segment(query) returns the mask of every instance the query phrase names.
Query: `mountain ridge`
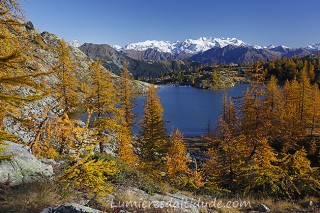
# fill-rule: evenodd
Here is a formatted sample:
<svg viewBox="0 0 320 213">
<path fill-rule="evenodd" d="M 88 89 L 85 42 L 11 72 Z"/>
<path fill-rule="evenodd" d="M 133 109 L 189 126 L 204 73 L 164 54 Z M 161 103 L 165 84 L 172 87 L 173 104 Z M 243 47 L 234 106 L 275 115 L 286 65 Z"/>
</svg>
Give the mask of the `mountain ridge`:
<svg viewBox="0 0 320 213">
<path fill-rule="evenodd" d="M 183 61 L 179 60 L 171 60 L 173 61 L 165 60 L 160 60 L 165 58 L 159 58 L 159 60 L 148 61 L 146 60 L 141 60 L 131 57 L 130 57 L 123 53 L 117 51 L 109 45 L 103 44 L 85 43 L 78 48 L 90 58 L 94 60 L 101 60 L 104 67 L 114 73 L 119 74 L 121 73 L 122 64 L 126 62 L 129 70 L 135 79 L 142 78 L 148 78 L 158 76 L 165 72 L 185 71 L 190 69 L 191 67 L 195 67 L 200 65 L 200 63 L 193 64 L 192 62 Z"/>
<path fill-rule="evenodd" d="M 252 57 L 248 57 L 241 55 L 235 56 L 235 60 L 225 60 L 231 63 L 239 63 L 255 61 L 258 57 L 267 60 L 277 57 L 291 57 L 295 55 L 304 55 L 317 53 L 320 49 L 320 43 L 308 45 L 307 47 L 293 48 L 287 46 L 281 45 L 276 46 L 274 45 L 263 46 L 259 45 L 252 45 L 236 38 L 228 38 L 220 37 L 222 38 L 208 37 L 201 37 L 197 39 L 187 39 L 183 41 L 178 41 L 174 42 L 158 40 L 149 40 L 129 44 L 122 47 L 118 45 L 114 45 L 113 47 L 116 51 L 120 52 L 129 57 L 138 60 L 142 60 L 146 61 L 151 60 L 165 60 L 169 61 L 174 60 L 182 60 L 189 59 L 193 60 L 198 59 L 197 62 L 203 63 L 204 60 L 199 57 L 205 55 L 208 57 L 207 51 L 214 52 L 225 51 L 227 46 L 232 46 L 239 49 L 239 51 L 233 51 L 239 53 L 245 49 L 251 53 Z M 213 59 L 210 61 L 225 61 L 222 59 Z M 257 52 L 257 56 L 253 54 Z M 216 55 L 212 57 L 218 57 Z M 245 58 L 242 61 L 241 58 Z"/>
<path fill-rule="evenodd" d="M 175 41 L 175 42 L 160 40 L 148 40 L 137 42 L 131 43 L 124 46 L 116 45 L 111 46 L 118 51 L 122 51 L 124 52 L 128 50 L 143 51 L 150 49 L 155 49 L 163 53 L 179 54 L 184 52 L 187 53 L 196 54 L 216 47 L 218 48 L 222 48 L 228 45 L 240 46 L 251 47 L 255 49 L 272 49 L 276 48 L 295 49 L 305 48 L 311 50 L 320 50 L 320 43 L 310 44 L 305 47 L 290 47 L 283 45 L 277 45 L 279 46 L 271 45 L 266 46 L 260 45 L 247 43 L 240 39 L 233 37 L 234 38 L 224 37 L 200 37 L 197 39 L 187 39 L 183 41 Z"/>
<path fill-rule="evenodd" d="M 145 42 L 140 42 L 128 45 L 124 47 L 116 46 L 112 46 L 105 44 L 99 44 L 85 43 L 78 48 L 95 61 L 98 59 L 102 61 L 104 67 L 119 75 L 123 63 L 127 62 L 131 73 L 136 79 L 141 78 L 159 77 L 161 73 L 187 71 L 194 68 L 197 64 L 227 64 L 234 63 L 238 64 L 255 62 L 261 60 L 267 61 L 276 58 L 284 57 L 288 58 L 296 56 L 304 56 L 317 53 L 320 49 L 320 44 L 316 44 L 301 48 L 292 48 L 282 45 L 277 46 L 273 45 L 266 46 L 252 45 L 246 43 L 241 40 L 234 38 L 225 38 L 201 37 L 198 39 L 190 39 L 180 42 L 176 42 L 149 40 Z"/>
<path fill-rule="evenodd" d="M 112 46 L 119 51 L 125 52 L 129 50 L 141 51 L 145 51 L 149 49 L 155 49 L 163 53 L 170 53 L 176 55 L 182 54 L 183 53 L 196 54 L 210 49 L 216 47 L 222 48 L 223 47 L 231 44 L 237 46 L 249 46 L 244 42 L 236 38 L 228 38 L 220 37 L 222 38 L 208 37 L 201 37 L 197 39 L 187 39 L 183 41 L 175 41 L 175 42 L 159 40 L 149 40 L 128 44 L 123 47 L 116 45 Z"/>
</svg>

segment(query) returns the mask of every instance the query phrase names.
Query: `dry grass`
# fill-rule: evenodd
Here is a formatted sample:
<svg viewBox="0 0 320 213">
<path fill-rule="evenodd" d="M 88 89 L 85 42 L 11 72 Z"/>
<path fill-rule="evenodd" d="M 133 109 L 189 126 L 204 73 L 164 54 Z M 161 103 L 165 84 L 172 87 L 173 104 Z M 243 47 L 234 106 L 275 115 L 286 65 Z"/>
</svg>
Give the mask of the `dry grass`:
<svg viewBox="0 0 320 213">
<path fill-rule="evenodd" d="M 263 204 L 269 207 L 272 212 L 276 213 L 291 212 L 294 210 L 302 210 L 302 208 L 298 203 L 290 201 L 283 200 L 279 200 L 279 201 L 269 198 L 262 198 L 264 199 L 256 200 L 252 199 L 251 201 L 254 207 L 260 204 Z"/>
<path fill-rule="evenodd" d="M 313 201 L 311 202 L 315 203 L 319 202 L 319 198 L 313 197 L 306 197 L 302 199 L 300 203 L 303 203 L 309 201 Z"/>
<path fill-rule="evenodd" d="M 41 181 L 21 185 L 14 187 L 2 187 L 0 190 L 0 212 L 3 213 L 30 213 L 39 212 L 45 208 L 51 206 L 55 206 L 63 203 L 64 201 L 60 194 L 58 189 L 52 182 L 48 181 Z"/>
<path fill-rule="evenodd" d="M 236 209 L 225 208 L 221 208 L 217 210 L 219 211 L 217 212 L 222 213 L 237 213 L 244 212 Z"/>
<path fill-rule="evenodd" d="M 193 192 L 187 191 L 180 191 L 181 194 L 188 197 L 194 198 L 195 196 Z M 196 198 L 201 198 L 201 199 L 204 197 L 200 196 L 202 197 L 198 197 Z"/>
<path fill-rule="evenodd" d="M 177 190 L 169 184 L 165 182 L 161 183 L 160 182 L 160 186 L 161 194 L 166 195 L 170 194 L 168 193 L 173 193 Z"/>
<path fill-rule="evenodd" d="M 139 201 L 140 199 L 144 199 L 143 197 L 139 196 L 139 194 L 129 189 L 124 189 L 126 190 L 119 190 L 116 194 L 116 200 L 122 203 L 127 203 L 135 201 Z"/>
<path fill-rule="evenodd" d="M 110 200 L 102 199 L 90 198 L 87 194 L 78 192 L 70 191 L 66 192 L 53 182 L 44 180 L 43 181 L 35 182 L 13 187 L 0 186 L 0 213 L 30 213 L 39 212 L 45 208 L 51 206 L 57 206 L 67 202 L 73 202 L 81 204 L 81 200 L 90 200 L 90 206 L 94 208 L 103 210 L 106 212 L 119 212 L 120 209 L 125 209 L 138 212 L 178 212 L 179 210 L 174 211 L 173 209 L 143 209 L 135 207 L 123 208 L 123 207 L 112 209 L 110 207 Z M 317 204 L 320 200 L 315 197 L 307 197 L 302 200 L 296 202 L 285 200 L 276 200 L 269 198 L 245 197 L 247 198 L 234 198 L 230 199 L 226 198 L 217 198 L 217 201 L 222 201 L 222 204 L 226 204 L 229 201 L 250 201 L 251 211 L 260 204 L 264 204 L 270 208 L 271 212 L 278 213 L 306 210 L 300 204 L 311 200 L 312 201 Z M 129 203 L 133 201 L 138 202 L 145 199 L 142 194 L 136 192 L 129 189 L 124 188 L 118 190 L 115 194 L 115 206 L 119 203 Z M 209 213 L 213 212 L 230 213 L 245 212 L 248 208 L 230 208 L 221 206 L 221 208 L 207 208 L 205 207 L 200 210 L 201 213 Z M 210 203 L 214 199 L 209 199 L 199 195 L 195 195 L 187 191 L 182 191 L 181 194 L 192 198 Z M 167 184 L 161 184 L 163 194 L 167 194 L 173 190 L 174 188 Z"/>
</svg>

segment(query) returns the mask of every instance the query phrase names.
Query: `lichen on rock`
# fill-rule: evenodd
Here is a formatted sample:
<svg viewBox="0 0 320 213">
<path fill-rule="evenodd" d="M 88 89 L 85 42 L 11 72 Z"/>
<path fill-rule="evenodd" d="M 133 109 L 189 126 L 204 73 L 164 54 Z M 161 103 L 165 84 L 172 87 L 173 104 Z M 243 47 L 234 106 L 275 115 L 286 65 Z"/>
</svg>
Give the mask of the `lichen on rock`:
<svg viewBox="0 0 320 213">
<path fill-rule="evenodd" d="M 18 185 L 24 183 L 33 181 L 38 180 L 45 177 L 51 177 L 53 174 L 53 170 L 52 166 L 43 163 L 33 155 L 30 152 L 29 147 L 14 143 L 13 142 L 5 141 L 6 148 L 3 154 L 5 155 L 9 155 L 12 157 L 9 159 L 0 161 L 0 183 L 6 183 L 10 185 Z"/>
</svg>

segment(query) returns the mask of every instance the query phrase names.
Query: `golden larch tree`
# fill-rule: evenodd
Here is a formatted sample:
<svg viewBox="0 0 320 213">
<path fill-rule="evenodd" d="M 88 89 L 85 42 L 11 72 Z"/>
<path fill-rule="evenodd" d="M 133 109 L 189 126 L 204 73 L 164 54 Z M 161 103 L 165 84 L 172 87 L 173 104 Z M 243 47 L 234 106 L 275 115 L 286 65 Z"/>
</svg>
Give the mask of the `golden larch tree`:
<svg viewBox="0 0 320 213">
<path fill-rule="evenodd" d="M 66 123 L 69 123 L 69 129 L 71 126 L 72 130 L 70 140 L 72 141 L 69 154 L 67 158 L 67 164 L 65 170 L 57 177 L 61 182 L 65 184 L 65 187 L 70 188 L 68 187 L 74 188 L 85 191 L 89 196 L 103 197 L 112 192 L 112 187 L 108 180 L 107 176 L 111 176 L 119 172 L 118 168 L 115 161 L 110 160 L 110 161 L 102 159 L 100 155 L 95 154 L 95 147 L 100 143 L 96 136 L 88 127 L 88 125 L 84 126 L 80 126 L 74 121 L 70 120 Z M 87 119 L 87 125 L 91 118 L 89 115 Z"/>
<path fill-rule="evenodd" d="M 120 101 L 120 106 L 124 112 L 125 124 L 129 127 L 130 131 L 132 127 L 136 116 L 133 112 L 134 104 L 134 95 L 135 95 L 133 91 L 133 80 L 131 77 L 129 72 L 127 63 L 124 63 L 123 66 L 120 81 L 119 91 Z"/>
<path fill-rule="evenodd" d="M 212 150 L 208 152 L 208 156 L 210 160 L 206 164 L 206 166 L 211 183 L 216 187 L 216 183 L 219 188 L 225 188 L 233 191 L 238 189 L 238 184 L 237 186 L 238 179 L 242 174 L 242 172 L 245 162 L 249 160 L 250 154 L 254 149 L 251 145 L 251 138 L 243 135 L 239 135 L 235 136 L 232 135 L 228 125 L 221 116 L 219 120 L 217 131 L 217 138 L 213 142 L 213 146 Z M 213 169 L 208 169 L 209 167 L 213 167 Z"/>
<path fill-rule="evenodd" d="M 131 132 L 128 127 L 126 127 L 125 125 L 121 127 L 117 134 L 119 141 L 119 152 L 118 154 L 120 158 L 121 159 L 126 163 L 131 165 L 135 165 L 137 163 L 138 159 L 134 152 L 134 148 L 132 144 L 132 139 Z"/>
<path fill-rule="evenodd" d="M 120 106 L 121 116 L 121 123 L 120 128 L 117 134 L 119 141 L 119 157 L 125 162 L 134 166 L 137 162 L 137 157 L 134 153 L 132 142 L 132 129 L 135 117 L 135 114 L 133 113 L 134 103 L 134 97 L 132 79 L 128 70 L 126 62 L 124 63 L 119 87 Z"/>
<path fill-rule="evenodd" d="M 286 81 L 283 90 L 283 96 L 284 104 L 282 120 L 283 120 L 282 125 L 280 128 L 282 132 L 282 139 L 283 147 L 282 145 L 284 151 L 292 149 L 297 146 L 297 141 L 301 139 L 305 134 L 305 129 L 301 123 L 300 116 L 300 99 L 301 101 L 300 92 L 300 86 L 297 80 L 293 78 L 292 82 Z"/>
<path fill-rule="evenodd" d="M 151 86 L 147 94 L 144 106 L 142 125 L 141 135 L 142 151 L 142 159 L 145 163 L 145 164 L 150 166 L 150 164 L 155 168 L 161 168 L 161 159 L 165 156 L 167 145 L 167 138 L 166 133 L 165 124 L 163 120 L 163 115 L 164 111 L 154 86 Z"/>
<path fill-rule="evenodd" d="M 183 134 L 177 129 L 178 130 L 173 131 L 170 136 L 168 146 L 168 150 L 166 156 L 166 162 L 165 166 L 168 178 L 169 178 L 170 182 L 172 182 L 176 184 L 184 186 L 188 183 L 188 176 L 190 176 L 191 172 L 191 171 L 188 166 L 187 150 L 184 144 L 183 138 Z"/>
<path fill-rule="evenodd" d="M 320 189 L 320 182 L 318 178 L 319 172 L 318 168 L 310 166 L 310 161 L 307 157 L 307 152 L 303 147 L 299 150 L 298 150 L 293 154 L 287 154 L 283 153 L 283 156 L 281 160 L 281 169 L 283 170 L 284 174 L 281 181 L 282 186 L 283 190 L 283 194 L 291 198 L 298 197 L 302 197 L 311 193 L 319 193 Z"/>
<path fill-rule="evenodd" d="M 36 69 L 34 73 L 29 72 L 30 61 L 32 61 L 32 57 L 27 55 L 29 47 L 25 42 L 27 36 L 24 27 L 24 15 L 21 9 L 18 1 L 12 0 L 4 0 L 0 2 L 0 47 L 1 45 L 0 54 L 0 153 L 3 148 L 3 140 L 15 140 L 8 132 L 4 130 L 4 118 L 12 116 L 17 117 L 22 116 L 19 112 L 19 107 L 23 105 L 26 102 L 30 102 L 43 97 L 42 86 L 34 81 L 34 78 L 45 74 L 38 72 Z M 19 88 L 24 88 L 30 91 L 30 95 L 27 96 L 23 95 L 19 92 Z M 5 157 L 0 154 L 0 159 Z"/>
<path fill-rule="evenodd" d="M 282 189 L 280 185 L 280 178 L 283 176 L 282 171 L 279 165 L 279 160 L 277 159 L 277 155 L 274 149 L 269 146 L 267 138 L 263 138 L 256 150 L 255 154 L 251 158 L 244 168 L 244 172 L 240 178 L 239 176 L 239 181 L 242 182 L 245 187 L 245 192 L 248 193 L 251 191 L 262 192 L 268 192 L 272 194 L 276 194 L 280 193 Z"/>
<path fill-rule="evenodd" d="M 310 116 L 312 105 L 311 101 L 312 99 L 310 98 L 312 94 L 312 88 L 308 74 L 306 69 L 305 67 L 301 70 L 299 78 L 300 88 L 300 107 L 299 111 L 300 121 L 302 125 L 306 128 L 309 126 L 310 126 L 310 120 L 308 119 Z"/>
<path fill-rule="evenodd" d="M 92 122 L 91 126 L 95 128 L 99 142 L 100 152 L 104 152 L 104 143 L 108 142 L 110 139 L 108 135 L 116 132 L 119 128 L 121 116 L 120 110 L 117 106 L 119 103 L 111 77 L 111 73 L 103 68 L 100 61 L 96 61 L 91 64 L 90 69 L 92 73 L 92 83 L 89 94 L 87 97 L 87 107 L 91 110 L 86 110 L 94 114 L 94 118 Z"/>
<path fill-rule="evenodd" d="M 69 48 L 67 44 L 62 40 L 61 40 L 58 47 L 57 48 L 59 63 L 59 72 L 57 72 L 57 73 L 59 80 L 56 87 L 56 91 L 58 95 L 58 99 L 59 101 L 62 105 L 64 112 L 70 115 L 75 109 L 76 106 L 78 102 L 78 96 L 79 86 L 75 76 L 76 67 L 71 58 L 71 53 Z"/>
<path fill-rule="evenodd" d="M 282 136 L 283 120 L 284 106 L 282 92 L 279 87 L 277 78 L 275 76 L 271 76 L 271 77 L 265 88 L 265 97 L 263 103 L 265 111 L 264 110 L 265 116 L 265 122 L 269 128 L 266 128 L 267 135 L 269 135 L 276 141 L 281 140 Z"/>
</svg>

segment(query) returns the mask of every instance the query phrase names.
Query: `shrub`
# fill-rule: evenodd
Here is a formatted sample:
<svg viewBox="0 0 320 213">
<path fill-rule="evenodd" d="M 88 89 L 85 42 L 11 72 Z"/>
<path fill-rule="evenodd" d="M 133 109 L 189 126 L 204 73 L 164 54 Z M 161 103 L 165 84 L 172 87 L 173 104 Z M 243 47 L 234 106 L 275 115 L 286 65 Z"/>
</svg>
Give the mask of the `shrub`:
<svg viewBox="0 0 320 213">
<path fill-rule="evenodd" d="M 148 193 L 149 194 L 160 193 L 161 191 L 161 186 L 159 182 L 152 177 L 148 175 L 134 167 L 125 163 L 114 157 L 110 155 L 105 154 L 102 158 L 105 160 L 110 161 L 115 161 L 117 166 L 119 170 L 119 172 L 113 176 L 112 175 L 109 179 L 113 184 L 126 187 L 129 186 L 138 188 Z"/>
</svg>

